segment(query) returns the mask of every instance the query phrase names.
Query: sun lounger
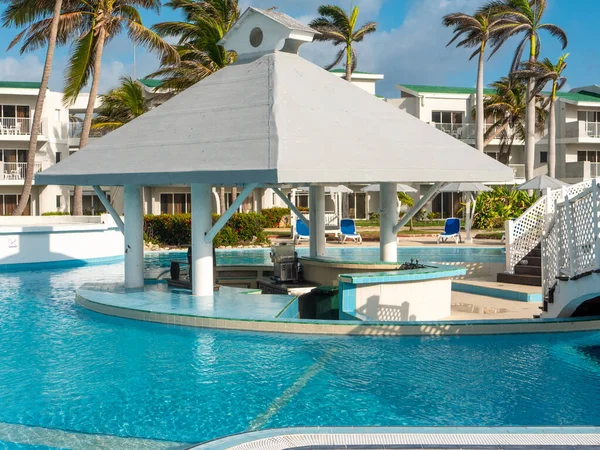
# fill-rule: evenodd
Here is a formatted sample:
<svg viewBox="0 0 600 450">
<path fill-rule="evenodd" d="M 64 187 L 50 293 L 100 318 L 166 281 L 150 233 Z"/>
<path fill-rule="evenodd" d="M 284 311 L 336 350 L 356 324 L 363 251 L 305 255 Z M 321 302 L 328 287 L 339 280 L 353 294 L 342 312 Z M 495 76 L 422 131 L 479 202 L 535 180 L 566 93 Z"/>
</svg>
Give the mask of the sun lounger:
<svg viewBox="0 0 600 450">
<path fill-rule="evenodd" d="M 339 240 L 343 244 L 347 239 L 351 239 L 355 242 L 362 244 L 362 239 L 361 235 L 357 233 L 356 228 L 355 221 L 352 219 L 342 219 L 340 224 L 341 232 Z"/>
<path fill-rule="evenodd" d="M 450 218 L 446 219 L 444 232 L 439 235 L 437 240 L 438 244 L 441 242 L 447 242 L 448 239 L 454 239 L 457 245 L 462 240 L 460 234 L 460 219 L 456 218 Z"/>
<path fill-rule="evenodd" d="M 309 240 L 310 238 L 309 228 L 303 221 L 298 219 L 299 220 L 296 220 L 294 236 L 294 242 L 296 245 L 299 241 L 304 240 Z"/>
</svg>

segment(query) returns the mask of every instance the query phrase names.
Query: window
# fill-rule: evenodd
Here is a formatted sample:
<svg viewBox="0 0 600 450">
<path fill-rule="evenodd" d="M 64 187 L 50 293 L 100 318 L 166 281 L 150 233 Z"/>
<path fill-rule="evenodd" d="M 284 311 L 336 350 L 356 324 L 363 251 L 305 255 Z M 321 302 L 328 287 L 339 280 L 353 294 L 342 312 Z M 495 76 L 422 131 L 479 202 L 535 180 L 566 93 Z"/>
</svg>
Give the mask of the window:
<svg viewBox="0 0 600 450">
<path fill-rule="evenodd" d="M 160 210 L 161 214 L 172 214 L 191 213 L 191 193 L 160 193 Z"/>
<path fill-rule="evenodd" d="M 24 179 L 27 165 L 27 150 L 17 149 L 0 149 L 0 179 L 11 180 L 20 180 Z"/>
<path fill-rule="evenodd" d="M 600 162 L 600 151 L 590 150 L 592 151 L 578 151 L 577 154 L 577 158 L 578 162 L 583 162 L 587 161 L 597 163 L 595 162 Z"/>
<path fill-rule="evenodd" d="M 62 196 L 58 195 L 56 197 L 56 207 L 57 209 L 61 208 L 61 197 Z"/>
<path fill-rule="evenodd" d="M 19 134 L 29 134 L 30 128 L 30 107 L 27 105 L 14 105 L 0 104 L 0 128 L 7 131 L 8 133 Z"/>
<path fill-rule="evenodd" d="M 499 158 L 499 152 L 485 152 L 486 155 L 496 160 L 500 159 Z"/>
<path fill-rule="evenodd" d="M 88 191 L 89 192 L 84 191 L 82 195 L 82 207 L 84 215 L 97 215 L 108 212 L 98 197 L 94 192 Z M 73 211 L 74 204 L 74 199 L 73 192 L 70 192 L 70 210 Z M 105 194 L 106 198 L 110 203 L 110 196 L 106 191 Z"/>
<path fill-rule="evenodd" d="M 56 152 L 56 163 L 59 163 L 61 160 L 61 152 Z"/>
<path fill-rule="evenodd" d="M 463 122 L 464 112 L 438 111 L 432 111 L 432 121 L 438 129 L 459 139 L 463 138 Z"/>
<path fill-rule="evenodd" d="M 548 152 L 546 151 L 541 151 L 540 154 L 540 163 L 547 163 L 548 161 Z"/>
<path fill-rule="evenodd" d="M 11 215 L 16 208 L 20 197 L 20 195 L 16 194 L 0 194 L 0 215 L 4 215 L 6 216 Z M 29 201 L 25 209 L 24 215 L 30 215 L 30 203 Z"/>
<path fill-rule="evenodd" d="M 76 153 L 76 150 L 72 150 L 70 151 L 69 152 L 69 156 L 74 155 L 72 154 Z"/>
<path fill-rule="evenodd" d="M 600 122 L 600 111 L 578 111 L 578 120 L 581 121 L 589 123 L 596 123 Z"/>
</svg>

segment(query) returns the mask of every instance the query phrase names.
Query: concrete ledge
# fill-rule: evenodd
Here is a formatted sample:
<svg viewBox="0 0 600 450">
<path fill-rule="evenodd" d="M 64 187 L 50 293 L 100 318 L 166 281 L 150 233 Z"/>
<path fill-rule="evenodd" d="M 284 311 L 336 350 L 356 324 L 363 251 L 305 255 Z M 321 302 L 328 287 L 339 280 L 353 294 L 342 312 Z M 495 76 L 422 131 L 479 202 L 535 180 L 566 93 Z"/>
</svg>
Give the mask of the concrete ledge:
<svg viewBox="0 0 600 450">
<path fill-rule="evenodd" d="M 116 304 L 103 304 L 101 294 L 94 300 L 94 291 L 84 289 L 77 292 L 76 300 L 82 307 L 103 314 L 130 319 L 173 325 L 262 332 L 333 335 L 380 336 L 438 336 L 511 334 L 520 333 L 552 333 L 600 330 L 600 317 L 568 319 L 545 319 L 468 321 L 392 322 L 366 321 L 361 322 L 354 320 L 325 321 L 298 319 L 276 318 L 265 320 L 258 320 L 196 315 L 189 313 L 179 313 L 175 310 L 169 313 L 124 307 Z M 100 285 L 97 292 L 118 292 L 119 286 L 107 285 L 103 291 Z M 241 294 L 240 302 L 248 301 L 248 295 Z M 128 292 L 120 292 L 119 295 L 127 296 Z M 166 294 L 165 302 L 168 302 L 170 294 Z M 139 296 L 139 292 L 132 294 Z"/>
<path fill-rule="evenodd" d="M 532 286 L 528 286 L 512 285 L 504 283 L 473 281 L 460 281 L 456 280 L 452 282 L 452 290 L 454 291 L 503 299 L 508 300 L 526 302 L 542 302 L 542 297 L 541 288 Z"/>
</svg>

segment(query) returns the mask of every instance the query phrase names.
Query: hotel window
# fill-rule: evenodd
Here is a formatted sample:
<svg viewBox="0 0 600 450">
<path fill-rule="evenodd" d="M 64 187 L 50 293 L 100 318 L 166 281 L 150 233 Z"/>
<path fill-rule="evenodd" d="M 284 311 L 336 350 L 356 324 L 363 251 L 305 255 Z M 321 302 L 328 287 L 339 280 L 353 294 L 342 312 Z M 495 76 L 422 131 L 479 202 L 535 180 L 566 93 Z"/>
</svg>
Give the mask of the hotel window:
<svg viewBox="0 0 600 450">
<path fill-rule="evenodd" d="M 20 195 L 16 194 L 0 194 L 0 215 L 6 216 L 11 215 L 16 208 L 20 197 Z M 30 203 L 29 201 L 25 209 L 24 215 L 30 215 Z"/>
<path fill-rule="evenodd" d="M 496 160 L 500 159 L 499 158 L 499 152 L 485 152 L 486 155 Z"/>
<path fill-rule="evenodd" d="M 92 191 L 84 191 L 82 194 L 82 207 L 84 215 L 97 215 L 108 212 L 96 194 Z M 70 211 L 73 211 L 74 207 L 74 199 L 73 190 L 70 193 Z M 104 193 L 107 199 L 110 203 L 111 196 L 106 191 Z"/>
<path fill-rule="evenodd" d="M 161 214 L 172 214 L 191 213 L 191 193 L 160 193 L 160 210 Z"/>
<path fill-rule="evenodd" d="M 541 151 L 540 154 L 540 163 L 545 164 L 543 163 L 548 163 L 548 152 L 546 151 Z"/>
<path fill-rule="evenodd" d="M 578 111 L 578 120 L 585 123 L 585 134 L 589 137 L 597 138 L 600 137 L 600 111 Z"/>
<path fill-rule="evenodd" d="M 56 163 L 59 163 L 61 160 L 61 152 L 56 152 Z"/>
<path fill-rule="evenodd" d="M 462 112 L 440 111 L 432 111 L 432 121 L 436 126 L 439 129 L 460 139 L 462 133 L 464 113 Z"/>
<path fill-rule="evenodd" d="M 0 149 L 0 179 L 19 180 L 24 179 L 25 175 L 28 150 L 12 149 Z"/>
<path fill-rule="evenodd" d="M 600 151 L 578 151 L 577 154 L 577 158 L 578 162 L 586 162 L 584 161 L 592 162 L 597 163 L 595 162 L 600 162 Z"/>
<path fill-rule="evenodd" d="M 0 104 L 0 124 L 3 131 L 5 130 L 9 133 L 20 134 L 29 134 L 30 128 L 30 107 L 27 105 L 14 105 Z"/>
</svg>

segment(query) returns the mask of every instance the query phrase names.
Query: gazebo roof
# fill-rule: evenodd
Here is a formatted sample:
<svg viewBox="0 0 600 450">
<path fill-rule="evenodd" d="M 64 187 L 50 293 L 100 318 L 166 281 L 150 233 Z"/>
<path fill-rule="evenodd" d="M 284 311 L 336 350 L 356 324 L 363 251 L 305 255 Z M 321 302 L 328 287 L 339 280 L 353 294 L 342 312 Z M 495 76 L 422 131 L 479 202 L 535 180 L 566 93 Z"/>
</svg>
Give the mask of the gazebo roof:
<svg viewBox="0 0 600 450">
<path fill-rule="evenodd" d="M 99 139 L 91 141 L 87 147 L 36 176 L 36 183 L 70 185 L 119 185 L 128 184 L 151 185 L 194 183 L 227 184 L 262 183 L 279 184 L 326 184 L 397 182 L 458 182 L 477 181 L 500 182 L 513 181 L 512 170 L 460 141 L 377 98 L 298 56 L 295 52 L 301 44 L 312 39 L 309 27 L 300 29 L 296 21 L 251 8 L 241 18 L 238 25 L 224 41 L 236 45 L 239 56 L 238 62 L 219 71 L 135 120 Z M 259 47 L 253 49 L 241 48 L 249 42 L 248 35 L 261 27 Z M 281 52 L 275 50 L 283 39 L 286 43 Z"/>
</svg>

